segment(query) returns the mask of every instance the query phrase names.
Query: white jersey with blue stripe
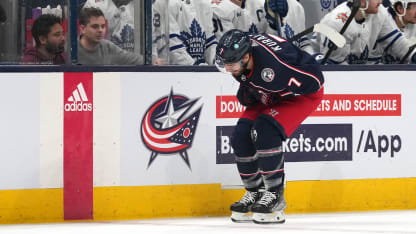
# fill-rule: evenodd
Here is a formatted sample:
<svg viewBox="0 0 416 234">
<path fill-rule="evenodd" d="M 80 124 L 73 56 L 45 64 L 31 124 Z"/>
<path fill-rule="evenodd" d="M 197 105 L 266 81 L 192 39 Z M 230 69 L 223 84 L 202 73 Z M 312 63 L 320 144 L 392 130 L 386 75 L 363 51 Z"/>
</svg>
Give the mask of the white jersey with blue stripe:
<svg viewBox="0 0 416 234">
<path fill-rule="evenodd" d="M 353 20 L 343 35 L 347 41 L 344 47 L 335 49 L 329 58 L 331 62 L 338 64 L 367 64 L 369 61 L 369 55 L 371 50 L 378 46 L 388 50 L 390 55 L 400 58 L 404 56 L 408 49 L 407 41 L 401 32 L 391 24 L 389 15 L 386 9 L 380 4 L 377 14 L 371 14 L 367 16 L 363 22 L 358 22 Z M 321 22 L 333 28 L 338 31 L 340 31 L 352 11 L 346 1 L 337 7 L 323 18 Z M 326 37 L 314 32 L 308 46 L 304 49 L 309 53 L 313 55 L 320 54 L 325 54 L 328 50 L 329 41 Z"/>
<path fill-rule="evenodd" d="M 210 4 L 207 0 L 169 0 L 169 19 L 169 63 L 172 64 L 183 65 L 214 64 L 215 54 L 215 50 L 217 42 L 214 34 L 213 33 L 213 26 L 212 22 L 213 14 Z"/>
<path fill-rule="evenodd" d="M 221 38 L 224 33 L 232 29 L 238 29 L 245 32 L 256 33 L 265 33 L 269 27 L 267 22 L 265 18 L 264 0 L 250 0 L 246 1 L 244 9 L 229 0 L 212 0 L 211 4 L 213 11 L 213 15 L 214 31 L 217 39 Z"/>
<path fill-rule="evenodd" d="M 416 38 L 416 24 L 407 24 L 404 28 L 403 30 L 405 37 L 409 39 L 414 38 Z"/>
<path fill-rule="evenodd" d="M 385 8 L 387 12 L 388 16 L 386 21 L 390 23 L 395 30 L 381 38 L 377 40 L 375 45 L 370 52 L 368 64 L 377 64 L 381 63 L 388 64 L 396 64 L 400 62 L 404 54 L 393 50 L 396 43 L 403 43 L 403 37 L 406 38 L 406 43 L 408 38 L 404 32 L 404 36 L 400 30 L 395 21 L 394 17 L 390 12 L 389 8 Z M 398 47 L 399 48 L 404 48 L 405 54 L 407 51 L 406 46 Z M 413 33 L 408 29 L 412 27 L 408 27 L 407 33 L 409 34 Z M 384 43 L 384 41 L 389 41 L 389 43 Z"/>
<path fill-rule="evenodd" d="M 276 31 L 270 27 L 265 17 L 266 13 L 264 7 L 265 0 L 246 0 L 244 9 L 231 2 L 230 0 L 212 0 L 212 6 L 214 13 L 214 20 L 213 18 L 215 34 L 218 40 L 226 31 L 233 29 L 239 29 L 239 30 L 251 33 L 268 33 L 276 35 Z M 288 0 L 288 15 L 283 19 L 281 28 L 282 32 L 282 37 L 286 38 L 290 38 L 298 33 L 302 32 L 305 28 L 305 13 L 302 5 L 295 0 Z"/>
<path fill-rule="evenodd" d="M 303 6 L 296 0 L 287 0 L 288 4 L 288 13 L 286 17 L 284 17 L 283 22 L 282 20 L 283 26 L 281 27 L 282 33 L 282 37 L 289 39 L 295 35 L 305 30 L 305 12 Z"/>
</svg>

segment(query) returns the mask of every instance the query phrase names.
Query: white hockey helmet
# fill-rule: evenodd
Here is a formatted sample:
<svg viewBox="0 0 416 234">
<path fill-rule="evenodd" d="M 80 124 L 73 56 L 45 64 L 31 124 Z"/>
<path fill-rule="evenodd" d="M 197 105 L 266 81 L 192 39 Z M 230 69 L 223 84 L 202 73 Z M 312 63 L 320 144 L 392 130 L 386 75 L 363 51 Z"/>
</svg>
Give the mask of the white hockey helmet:
<svg viewBox="0 0 416 234">
<path fill-rule="evenodd" d="M 366 6 L 363 8 L 360 7 L 360 10 L 364 11 L 368 9 L 369 3 L 370 0 L 365 0 L 366 2 Z M 348 1 L 352 3 L 354 1 L 355 0 L 350 0 Z M 391 0 L 389 1 L 393 1 L 395 0 Z"/>
<path fill-rule="evenodd" d="M 407 8 L 409 3 L 416 3 L 416 0 L 390 0 L 392 5 L 392 7 L 397 14 L 398 15 L 400 16 L 404 16 L 406 14 L 406 10 Z M 397 12 L 394 6 L 396 2 L 400 2 L 402 4 L 404 11 L 401 15 L 399 12 Z"/>
</svg>

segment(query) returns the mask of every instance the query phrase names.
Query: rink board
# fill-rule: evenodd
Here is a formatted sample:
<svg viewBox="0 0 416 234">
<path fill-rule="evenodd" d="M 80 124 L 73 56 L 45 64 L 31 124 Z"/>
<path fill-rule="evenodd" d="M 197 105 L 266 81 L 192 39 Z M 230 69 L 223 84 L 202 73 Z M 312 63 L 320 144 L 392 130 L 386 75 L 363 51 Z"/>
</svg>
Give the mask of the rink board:
<svg viewBox="0 0 416 234">
<path fill-rule="evenodd" d="M 9 197 L 0 201 L 0 223 L 41 222 L 53 222 L 67 220 L 94 220 L 215 215 L 227 215 L 229 204 L 241 196 L 242 190 L 229 189 L 241 184 L 234 162 L 234 154 L 229 142 L 233 127 L 244 109 L 233 96 L 239 85 L 225 74 L 209 72 L 136 72 L 58 73 L 0 73 L 0 94 L 2 107 L 0 139 L 2 143 L 0 163 L 0 197 Z M 411 87 L 416 71 L 357 71 L 343 72 L 327 71 L 325 75 L 325 96 L 321 105 L 284 144 L 286 164 L 288 212 L 310 212 L 397 209 L 416 209 L 414 198 L 416 172 L 412 167 L 416 162 L 411 145 L 415 129 L 412 120 L 416 119 L 416 96 Z"/>
</svg>

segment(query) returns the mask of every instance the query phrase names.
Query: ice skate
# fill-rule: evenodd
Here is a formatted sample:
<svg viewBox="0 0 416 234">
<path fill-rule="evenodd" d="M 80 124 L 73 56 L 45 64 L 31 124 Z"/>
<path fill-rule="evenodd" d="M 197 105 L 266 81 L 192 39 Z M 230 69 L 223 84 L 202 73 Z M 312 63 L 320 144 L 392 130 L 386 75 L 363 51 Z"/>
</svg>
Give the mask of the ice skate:
<svg viewBox="0 0 416 234">
<path fill-rule="evenodd" d="M 230 210 L 232 211 L 231 218 L 232 222 L 252 222 L 252 218 L 251 207 L 261 196 L 260 192 L 254 192 L 246 191 L 246 192 L 242 199 L 241 200 L 236 202 L 230 206 Z"/>
<path fill-rule="evenodd" d="M 283 190 L 281 193 L 275 192 L 265 191 L 260 199 L 256 203 L 252 205 L 251 210 L 253 214 L 253 222 L 259 224 L 273 224 L 284 223 L 285 221 L 284 209 L 286 208 L 286 203 L 283 194 Z"/>
</svg>

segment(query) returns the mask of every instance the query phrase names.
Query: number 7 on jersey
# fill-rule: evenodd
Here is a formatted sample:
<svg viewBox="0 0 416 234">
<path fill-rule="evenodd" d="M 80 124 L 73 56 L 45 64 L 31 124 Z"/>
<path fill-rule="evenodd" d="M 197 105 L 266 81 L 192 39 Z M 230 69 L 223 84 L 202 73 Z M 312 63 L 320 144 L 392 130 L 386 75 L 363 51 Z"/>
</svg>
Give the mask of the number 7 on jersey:
<svg viewBox="0 0 416 234">
<path fill-rule="evenodd" d="M 291 86 L 293 84 L 297 86 L 298 87 L 300 87 L 302 83 L 295 78 L 293 77 L 292 77 L 289 79 L 288 86 Z"/>
</svg>

